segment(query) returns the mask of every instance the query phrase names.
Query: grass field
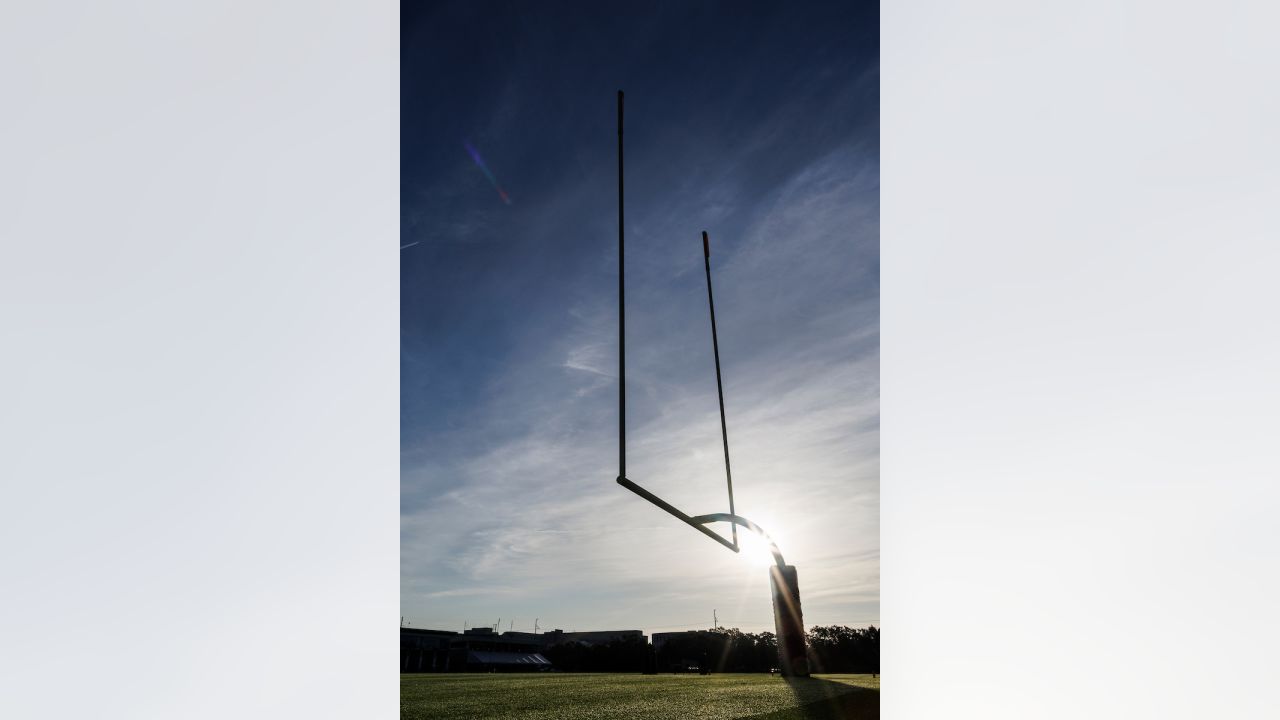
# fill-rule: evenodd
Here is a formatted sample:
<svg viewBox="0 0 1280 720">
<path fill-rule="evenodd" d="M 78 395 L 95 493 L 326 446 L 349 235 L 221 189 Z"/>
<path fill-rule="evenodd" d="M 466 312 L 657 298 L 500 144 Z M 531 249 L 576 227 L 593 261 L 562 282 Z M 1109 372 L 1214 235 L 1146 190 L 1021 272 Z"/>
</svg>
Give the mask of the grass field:
<svg viewBox="0 0 1280 720">
<path fill-rule="evenodd" d="M 495 718 L 499 720 L 617 720 L 643 718 L 647 720 L 732 720 L 743 718 L 758 720 L 859 720 L 879 717 L 879 680 L 869 675 L 823 675 L 810 678 L 785 679 L 762 674 L 663 675 L 616 674 L 407 674 L 401 675 L 401 720 Z"/>
</svg>

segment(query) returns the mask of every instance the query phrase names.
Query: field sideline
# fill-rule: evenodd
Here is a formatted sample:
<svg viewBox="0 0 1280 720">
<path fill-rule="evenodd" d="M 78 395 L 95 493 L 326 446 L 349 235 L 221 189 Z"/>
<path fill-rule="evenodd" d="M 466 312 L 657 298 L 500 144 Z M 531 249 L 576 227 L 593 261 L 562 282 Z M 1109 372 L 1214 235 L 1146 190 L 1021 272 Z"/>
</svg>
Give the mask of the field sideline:
<svg viewBox="0 0 1280 720">
<path fill-rule="evenodd" d="M 500 720 L 601 720 L 645 718 L 651 720 L 735 720 L 743 717 L 758 720 L 821 720 L 870 719 L 879 717 L 879 679 L 868 675 L 823 675 L 791 680 L 760 674 L 659 675 L 587 673 L 494 674 L 401 674 L 401 720 L 465 720 L 485 718 Z"/>
</svg>

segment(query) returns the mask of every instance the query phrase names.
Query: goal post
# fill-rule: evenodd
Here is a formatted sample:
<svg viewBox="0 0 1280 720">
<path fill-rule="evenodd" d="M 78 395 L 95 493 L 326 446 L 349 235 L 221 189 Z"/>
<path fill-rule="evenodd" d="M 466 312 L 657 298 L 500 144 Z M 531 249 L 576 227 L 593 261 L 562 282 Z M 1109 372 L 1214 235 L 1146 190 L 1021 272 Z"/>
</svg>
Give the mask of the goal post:
<svg viewBox="0 0 1280 720">
<path fill-rule="evenodd" d="M 620 89 L 617 95 L 618 173 L 619 333 L 619 469 L 615 482 L 736 553 L 740 552 L 737 533 L 738 526 L 756 533 L 767 541 L 775 562 L 769 569 L 781 674 L 788 676 L 809 676 L 809 671 L 796 567 L 787 564 L 777 546 L 764 530 L 751 521 L 735 513 L 723 395 L 710 268 L 709 240 L 706 231 L 702 234 L 723 445 L 730 512 L 691 516 L 626 477 L 625 290 L 625 256 L 623 122 L 624 95 Z M 729 522 L 733 539 L 728 539 L 706 527 L 714 522 Z"/>
</svg>

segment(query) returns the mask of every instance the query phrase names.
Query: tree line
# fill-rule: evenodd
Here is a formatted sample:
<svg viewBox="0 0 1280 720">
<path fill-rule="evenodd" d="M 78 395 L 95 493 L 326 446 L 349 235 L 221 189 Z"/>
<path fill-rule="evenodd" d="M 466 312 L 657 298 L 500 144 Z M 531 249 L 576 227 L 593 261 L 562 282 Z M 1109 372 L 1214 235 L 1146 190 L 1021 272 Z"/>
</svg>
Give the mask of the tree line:
<svg viewBox="0 0 1280 720">
<path fill-rule="evenodd" d="M 746 633 L 734 628 L 685 633 L 669 638 L 659 649 L 636 638 L 621 639 L 605 644 L 566 643 L 549 648 L 544 654 L 558 671 L 572 672 L 768 672 L 778 666 L 777 641 L 772 632 Z M 818 626 L 810 629 L 807 634 L 810 667 L 813 672 L 844 673 L 879 673 L 879 629 L 875 627 Z"/>
</svg>

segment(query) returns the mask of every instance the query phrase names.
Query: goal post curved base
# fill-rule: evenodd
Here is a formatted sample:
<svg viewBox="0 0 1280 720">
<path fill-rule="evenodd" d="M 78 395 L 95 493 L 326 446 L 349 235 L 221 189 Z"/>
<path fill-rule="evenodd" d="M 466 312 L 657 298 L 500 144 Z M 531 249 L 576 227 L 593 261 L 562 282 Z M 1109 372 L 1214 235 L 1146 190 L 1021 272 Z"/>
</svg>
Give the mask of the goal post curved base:
<svg viewBox="0 0 1280 720">
<path fill-rule="evenodd" d="M 752 521 L 732 513 L 715 513 L 697 516 L 690 516 L 628 479 L 620 476 L 615 480 L 623 486 L 735 552 L 739 552 L 739 546 L 707 528 L 708 523 L 727 522 L 755 532 L 768 542 L 776 564 L 769 566 L 770 582 L 780 669 L 784 677 L 806 677 L 810 675 L 806 642 L 796 566 L 787 565 L 776 544 L 766 532 Z"/>
</svg>

